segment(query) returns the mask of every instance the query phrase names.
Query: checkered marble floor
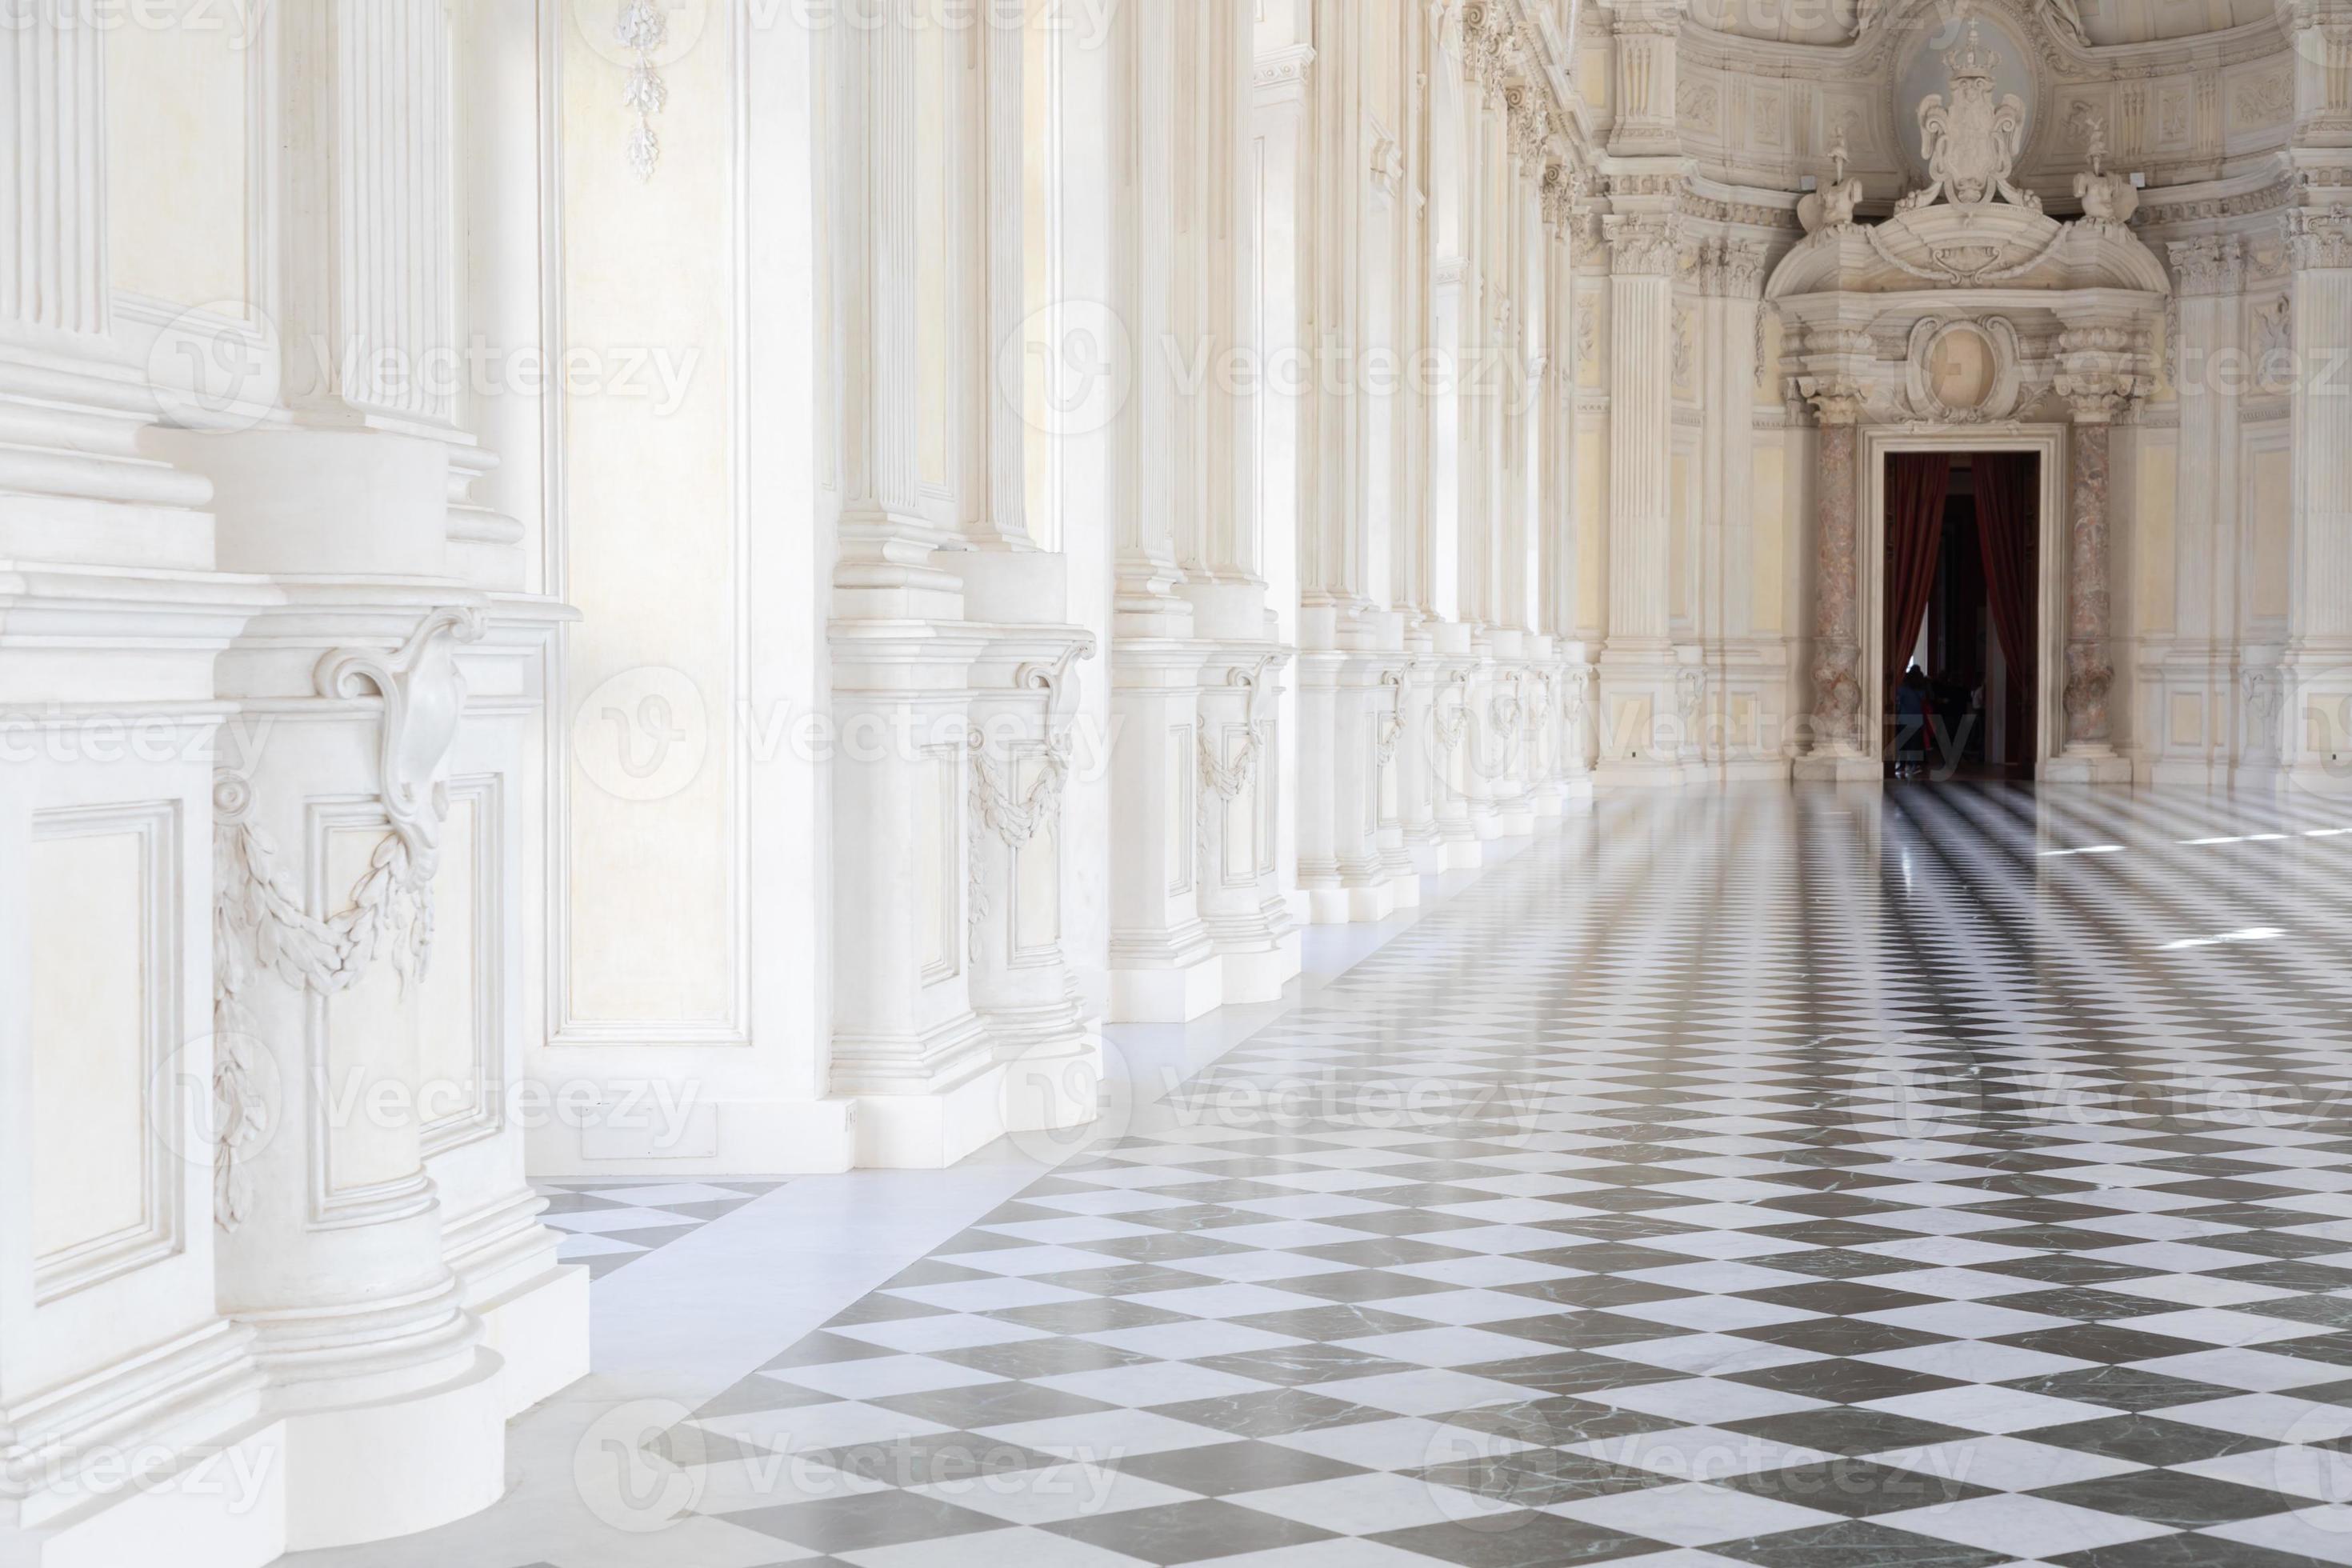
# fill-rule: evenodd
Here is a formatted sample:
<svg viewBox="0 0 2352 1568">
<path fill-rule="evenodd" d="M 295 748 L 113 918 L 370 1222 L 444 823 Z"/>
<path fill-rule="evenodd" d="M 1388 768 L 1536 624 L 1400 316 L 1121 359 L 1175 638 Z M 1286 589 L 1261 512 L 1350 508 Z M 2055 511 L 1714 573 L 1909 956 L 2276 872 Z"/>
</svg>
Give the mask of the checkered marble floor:
<svg viewBox="0 0 2352 1568">
<path fill-rule="evenodd" d="M 654 1463 L 688 1484 L 700 1551 L 723 1568 L 789 1562 L 894 1568 L 1218 1563 L 1267 1568 L 1513 1567 L 1612 1561 L 1656 1568 L 1956 1568 L 2036 1561 L 2076 1568 L 2276 1568 L 2352 1557 L 2352 807 L 1946 786 L 1859 795 L 1766 790 L 1608 802 L 1444 906 L 1102 1145 L 1035 1183 L 655 1438 Z"/>
<path fill-rule="evenodd" d="M 780 1180 L 751 1181 L 654 1178 L 608 1178 L 593 1181 L 534 1183 L 549 1201 L 542 1222 L 567 1236 L 559 1247 L 559 1262 L 585 1265 L 593 1280 L 683 1237 L 783 1184 Z"/>
</svg>

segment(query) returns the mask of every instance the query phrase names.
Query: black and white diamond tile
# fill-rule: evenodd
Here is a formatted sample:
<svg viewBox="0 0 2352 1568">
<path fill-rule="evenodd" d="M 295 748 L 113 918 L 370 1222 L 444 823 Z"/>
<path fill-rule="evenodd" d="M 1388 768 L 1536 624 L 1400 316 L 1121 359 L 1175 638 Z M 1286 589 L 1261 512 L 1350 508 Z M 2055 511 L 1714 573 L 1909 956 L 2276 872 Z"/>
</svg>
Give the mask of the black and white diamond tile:
<svg viewBox="0 0 2352 1568">
<path fill-rule="evenodd" d="M 558 1249 L 559 1262 L 585 1265 L 593 1281 L 716 1220 L 783 1184 L 780 1180 L 755 1181 L 655 1178 L 608 1178 L 595 1181 L 539 1182 L 533 1185 L 549 1199 L 541 1222 L 566 1234 Z"/>
<path fill-rule="evenodd" d="M 1214 1563 L 1232 1568 L 1515 1568 L 1607 1562 L 1656 1568 L 2299 1568 L 2352 1554 L 2352 809 L 1954 786 L 1852 797 L 1780 789 L 1616 801 L 1507 863 L 1177 1090 L 1154 1120 L 1023 1190 L 661 1433 L 652 1452 L 692 1479 L 697 1548 L 749 1564 L 1005 1568 Z M 580 1190 L 566 1229 L 634 1249 L 727 1197 L 604 1184 Z M 568 1567 L 667 1559 L 657 1535 L 552 1556 Z"/>
</svg>

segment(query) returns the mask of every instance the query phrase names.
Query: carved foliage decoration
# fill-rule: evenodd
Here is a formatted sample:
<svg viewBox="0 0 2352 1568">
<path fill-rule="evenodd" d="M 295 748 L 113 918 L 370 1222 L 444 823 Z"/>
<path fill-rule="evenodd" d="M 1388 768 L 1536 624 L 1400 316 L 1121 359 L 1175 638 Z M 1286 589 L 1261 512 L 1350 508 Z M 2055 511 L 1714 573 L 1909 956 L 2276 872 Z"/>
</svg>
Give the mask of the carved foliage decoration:
<svg viewBox="0 0 2352 1568">
<path fill-rule="evenodd" d="M 975 728 L 968 736 L 971 762 L 970 861 L 968 870 L 968 918 L 971 957 L 977 963 L 982 953 L 982 926 L 992 910 L 981 871 L 986 837 L 992 834 L 1015 855 L 1040 834 L 1058 820 L 1073 749 L 1067 733 L 1050 739 L 1039 754 L 1041 767 L 1027 790 L 1015 796 L 995 760 L 990 757 L 986 737 Z"/>
<path fill-rule="evenodd" d="M 1251 667 L 1232 668 L 1227 674 L 1227 686 L 1245 692 L 1242 745 L 1230 760 L 1223 758 L 1205 720 L 1200 726 L 1198 742 L 1201 787 L 1197 793 L 1196 843 L 1203 882 L 1212 879 L 1214 866 L 1213 854 L 1222 836 L 1215 830 L 1223 823 L 1225 807 L 1250 788 L 1255 777 L 1265 739 L 1259 714 L 1259 700 L 1274 655 L 1260 656 Z"/>
<path fill-rule="evenodd" d="M 215 783 L 215 1223 L 233 1232 L 249 1214 L 251 1191 L 245 1163 L 266 1131 L 268 1109 L 259 1091 L 258 1024 L 249 996 L 257 977 L 268 973 L 289 989 L 331 994 L 355 985 L 379 954 L 387 955 L 404 986 L 426 971 L 433 935 L 432 888 L 448 804 L 444 767 L 462 713 L 466 688 L 454 654 L 456 644 L 479 639 L 485 621 L 477 608 L 453 607 L 430 612 L 405 643 L 389 656 L 371 649 L 337 650 L 323 658 L 314 679 L 319 696 L 347 700 L 374 695 L 381 700 L 378 795 L 390 826 L 341 909 L 328 916 L 313 915 L 281 862 L 277 839 L 256 822 L 253 779 L 224 770 Z"/>
<path fill-rule="evenodd" d="M 666 108 L 667 89 L 656 63 L 656 55 L 667 40 L 667 22 L 662 0 L 623 0 L 614 30 L 614 40 L 633 57 L 625 75 L 622 103 L 636 119 L 625 143 L 625 154 L 632 169 L 641 180 L 650 181 L 660 156 L 660 142 L 650 118 Z"/>
</svg>

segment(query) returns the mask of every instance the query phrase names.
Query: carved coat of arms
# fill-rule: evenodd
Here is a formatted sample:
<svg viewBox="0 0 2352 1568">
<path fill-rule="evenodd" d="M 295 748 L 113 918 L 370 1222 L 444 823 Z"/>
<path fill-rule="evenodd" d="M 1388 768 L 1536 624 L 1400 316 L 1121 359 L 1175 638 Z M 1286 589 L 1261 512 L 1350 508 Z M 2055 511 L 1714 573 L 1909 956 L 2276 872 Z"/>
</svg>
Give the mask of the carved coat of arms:
<svg viewBox="0 0 2352 1568">
<path fill-rule="evenodd" d="M 1920 103 L 1918 113 L 1929 184 L 1899 201 L 1898 212 L 1928 205 L 1940 196 L 1958 205 L 1982 205 L 1998 195 L 2021 207 L 2039 212 L 2039 197 L 2014 185 L 2010 178 L 2021 149 L 2027 113 L 2026 104 L 2013 93 L 1996 98 L 1995 70 L 2000 57 L 1982 43 L 1979 24 L 1971 20 L 1964 43 L 1948 55 L 1949 95 L 1931 94 Z"/>
</svg>

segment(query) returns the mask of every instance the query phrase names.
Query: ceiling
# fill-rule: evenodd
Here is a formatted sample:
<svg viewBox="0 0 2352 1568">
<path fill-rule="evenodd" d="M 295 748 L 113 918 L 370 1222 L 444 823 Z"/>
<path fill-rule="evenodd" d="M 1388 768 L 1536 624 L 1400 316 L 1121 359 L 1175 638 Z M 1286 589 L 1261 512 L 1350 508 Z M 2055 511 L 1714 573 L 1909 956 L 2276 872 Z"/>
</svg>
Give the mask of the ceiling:
<svg viewBox="0 0 2352 1568">
<path fill-rule="evenodd" d="M 2188 38 L 2268 19 L 2276 13 L 2280 0 L 2074 0 L 2092 43 L 2104 47 Z M 1690 0 L 1690 16 L 1698 25 L 1720 33 L 1770 41 L 1838 47 L 1853 40 L 1857 0 Z"/>
<path fill-rule="evenodd" d="M 2077 0 L 2086 30 L 2095 45 L 2116 45 L 2190 37 L 2271 18 L 2277 11 L 2276 0 Z"/>
</svg>

